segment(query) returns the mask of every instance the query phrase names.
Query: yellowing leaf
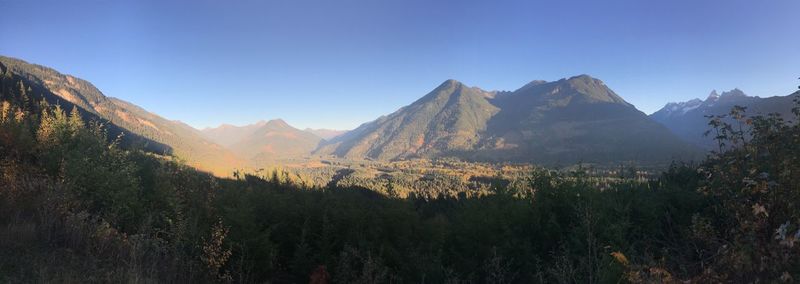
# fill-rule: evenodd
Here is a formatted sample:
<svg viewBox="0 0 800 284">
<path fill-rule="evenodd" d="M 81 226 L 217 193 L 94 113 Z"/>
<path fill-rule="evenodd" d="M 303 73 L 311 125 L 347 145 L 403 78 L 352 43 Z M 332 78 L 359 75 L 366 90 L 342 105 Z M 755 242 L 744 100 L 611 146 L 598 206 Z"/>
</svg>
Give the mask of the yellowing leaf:
<svg viewBox="0 0 800 284">
<path fill-rule="evenodd" d="M 769 216 L 767 211 L 765 207 L 764 206 L 757 203 L 758 204 L 756 204 L 752 206 L 753 212 L 753 214 L 757 216 L 760 214 L 764 214 L 765 218 Z"/>
<path fill-rule="evenodd" d="M 615 252 L 612 252 L 610 255 L 619 263 L 625 266 L 626 266 L 630 263 L 629 262 L 626 256 L 621 252 L 617 252 L 619 251 Z"/>
</svg>

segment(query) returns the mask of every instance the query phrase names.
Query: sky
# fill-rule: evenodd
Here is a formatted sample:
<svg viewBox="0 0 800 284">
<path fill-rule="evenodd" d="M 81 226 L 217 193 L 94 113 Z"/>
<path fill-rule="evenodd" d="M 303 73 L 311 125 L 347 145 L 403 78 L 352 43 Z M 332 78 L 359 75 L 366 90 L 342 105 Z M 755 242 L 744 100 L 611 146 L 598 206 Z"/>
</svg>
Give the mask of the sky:
<svg viewBox="0 0 800 284">
<path fill-rule="evenodd" d="M 765 97 L 788 94 L 797 88 L 800 71 L 800 0 L 660 0 L 552 1 L 327 0 L 321 1 L 293 0 L 270 1 L 174 0 L 78 0 L 74 1 L 0 0 L 0 54 L 43 65 L 90 81 L 106 95 L 129 101 L 157 114 L 201 128 L 226 123 L 240 125 L 279 117 L 296 127 L 351 129 L 415 101 L 449 78 L 488 90 L 513 90 L 535 79 L 551 81 L 584 73 L 600 79 L 622 97 L 649 115 L 667 103 L 705 97 L 712 91 L 739 88 L 749 94 Z"/>
</svg>

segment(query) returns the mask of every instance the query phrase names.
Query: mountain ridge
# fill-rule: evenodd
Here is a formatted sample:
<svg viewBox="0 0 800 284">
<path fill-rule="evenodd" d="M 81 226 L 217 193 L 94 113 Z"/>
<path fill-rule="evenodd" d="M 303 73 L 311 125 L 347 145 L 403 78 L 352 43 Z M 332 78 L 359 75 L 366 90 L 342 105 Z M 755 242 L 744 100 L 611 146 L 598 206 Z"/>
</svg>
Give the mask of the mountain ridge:
<svg viewBox="0 0 800 284">
<path fill-rule="evenodd" d="M 792 100 L 796 93 L 786 96 L 777 96 L 762 98 L 758 96 L 750 96 L 738 88 L 720 93 L 714 90 L 703 100 L 697 98 L 684 102 L 671 102 L 649 116 L 660 123 L 687 142 L 707 150 L 715 149 L 715 144 L 712 137 L 708 137 L 704 134 L 708 127 L 708 115 L 727 115 L 734 106 L 742 106 L 747 108 L 745 114 L 750 116 L 761 115 L 766 115 L 770 113 L 778 113 L 785 118 L 791 118 Z"/>
<path fill-rule="evenodd" d="M 674 136 L 664 127 L 650 120 L 648 116 L 616 94 L 601 81 L 588 75 L 579 75 L 550 82 L 535 80 L 512 92 L 503 92 L 502 96 L 450 79 L 446 80 L 426 95 L 388 115 L 362 125 L 346 134 L 325 143 L 314 153 L 351 158 L 362 157 L 381 160 L 389 160 L 425 157 L 455 156 L 472 160 L 479 160 L 570 163 L 586 160 L 591 162 L 626 159 L 666 160 L 688 152 L 692 158 L 697 151 Z M 592 126 L 625 138 L 620 140 L 596 130 Z M 579 141 L 583 138 L 593 138 L 597 140 L 595 144 Z M 627 135 L 625 131 L 642 135 L 638 137 Z M 668 153 L 660 153 L 658 147 L 664 147 Z M 631 149 L 643 149 L 629 155 Z M 601 154 L 596 156 L 593 150 L 600 150 Z M 625 125 L 615 129 L 614 124 Z M 600 119 L 596 119 L 592 114 L 598 114 Z"/>
<path fill-rule="evenodd" d="M 88 82 L 39 65 L 32 65 L 20 60 L 1 57 L 7 65 L 28 71 L 19 73 L 47 89 L 56 97 L 80 106 L 89 112 L 153 141 L 170 147 L 176 154 L 201 167 L 212 165 L 217 170 L 249 165 L 254 161 L 328 154 L 344 158 L 388 160 L 421 158 L 456 157 L 471 160 L 501 162 L 505 161 L 562 164 L 581 162 L 664 161 L 681 157 L 692 157 L 697 151 L 676 137 L 665 127 L 637 109 L 608 87 L 603 81 L 584 74 L 552 81 L 533 80 L 514 91 L 489 91 L 451 79 L 445 80 L 430 92 L 407 105 L 347 132 L 329 131 L 329 138 L 312 129 L 300 130 L 279 119 L 238 126 L 227 124 L 198 130 L 182 122 L 167 120 L 131 103 L 104 95 Z M 741 100 L 743 92 L 736 90 L 713 96 L 718 101 Z"/>
<path fill-rule="evenodd" d="M 172 121 L 151 113 L 136 105 L 114 97 L 107 97 L 90 82 L 67 74 L 63 74 L 51 68 L 31 63 L 15 58 L 0 56 L 0 64 L 6 67 L 10 72 L 27 80 L 40 89 L 38 93 L 31 94 L 38 99 L 50 99 L 54 104 L 67 103 L 74 105 L 83 111 L 84 115 L 92 116 L 110 122 L 116 128 L 121 128 L 119 132 L 143 138 L 137 141 L 146 145 L 155 143 L 169 147 L 160 149 L 148 148 L 159 154 L 174 155 L 184 159 L 191 165 L 218 175 L 225 176 L 229 175 L 241 164 L 239 158 L 222 147 L 203 138 L 198 131 L 184 124 Z"/>
</svg>

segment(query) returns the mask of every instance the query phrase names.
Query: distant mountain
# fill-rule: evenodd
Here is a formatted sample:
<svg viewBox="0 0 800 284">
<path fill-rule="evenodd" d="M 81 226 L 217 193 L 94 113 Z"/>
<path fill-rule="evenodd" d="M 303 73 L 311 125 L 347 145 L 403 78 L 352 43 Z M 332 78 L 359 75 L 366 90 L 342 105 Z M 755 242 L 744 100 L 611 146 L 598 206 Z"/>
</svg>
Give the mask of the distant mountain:
<svg viewBox="0 0 800 284">
<path fill-rule="evenodd" d="M 363 125 L 326 143 L 315 152 L 321 154 L 331 154 L 343 157 L 363 157 L 386 160 L 419 157 L 454 156 L 474 160 L 534 162 L 553 164 L 583 162 L 603 163 L 629 161 L 665 162 L 675 158 L 691 158 L 700 153 L 697 149 L 685 143 L 610 90 L 602 81 L 584 75 L 552 82 L 534 81 L 513 92 L 492 92 L 468 86 L 454 80 L 448 80 L 417 101 L 389 115 Z"/>
<path fill-rule="evenodd" d="M 236 126 L 228 124 L 223 124 L 214 128 L 205 128 L 200 131 L 207 139 L 225 147 L 229 147 L 251 135 L 261 127 L 265 125 L 267 121 L 262 120 L 255 123 L 243 126 Z"/>
<path fill-rule="evenodd" d="M 695 99 L 686 102 L 668 103 L 660 110 L 650 115 L 652 119 L 661 123 L 682 139 L 705 149 L 713 149 L 716 145 L 711 137 L 703 135 L 709 128 L 707 115 L 724 115 L 729 113 L 735 105 L 747 107 L 746 114 L 750 116 L 761 115 L 772 113 L 779 113 L 786 119 L 792 119 L 793 95 L 764 98 L 756 96 L 749 96 L 739 89 L 734 89 L 718 95 L 716 90 L 712 91 L 705 100 Z"/>
<path fill-rule="evenodd" d="M 339 136 L 349 131 L 345 130 L 341 130 L 325 129 L 315 129 L 307 128 L 303 130 L 310 133 L 311 133 L 322 138 L 326 140 L 329 140 Z"/>
<path fill-rule="evenodd" d="M 225 124 L 215 128 L 206 128 L 201 131 L 206 138 L 224 146 L 241 157 L 257 162 L 286 158 L 291 158 L 307 156 L 319 145 L 323 138 L 307 130 L 300 130 L 291 126 L 281 119 L 276 119 L 268 121 L 260 121 L 253 124 L 241 126 L 236 126 Z M 335 135 L 335 131 L 331 130 L 327 132 L 323 131 L 329 135 Z"/>
<path fill-rule="evenodd" d="M 8 71 L 15 76 L 31 90 L 28 95 L 33 100 L 45 100 L 52 104 L 60 104 L 66 108 L 77 107 L 85 117 L 110 122 L 110 134 L 124 133 L 127 142 L 141 145 L 146 149 L 163 154 L 172 154 L 184 159 L 191 165 L 203 170 L 207 170 L 219 175 L 228 175 L 241 164 L 241 160 L 221 146 L 207 140 L 196 130 L 182 122 L 168 120 L 127 102 L 115 98 L 107 97 L 90 83 L 84 80 L 60 73 L 52 69 L 13 58 L 0 56 L 0 69 Z"/>
<path fill-rule="evenodd" d="M 264 123 L 244 137 L 230 146 L 229 149 L 243 157 L 256 161 L 270 160 L 278 158 L 287 158 L 305 156 L 310 154 L 320 143 L 323 139 L 311 133 L 300 130 L 289 125 L 284 120 L 276 119 Z"/>
</svg>

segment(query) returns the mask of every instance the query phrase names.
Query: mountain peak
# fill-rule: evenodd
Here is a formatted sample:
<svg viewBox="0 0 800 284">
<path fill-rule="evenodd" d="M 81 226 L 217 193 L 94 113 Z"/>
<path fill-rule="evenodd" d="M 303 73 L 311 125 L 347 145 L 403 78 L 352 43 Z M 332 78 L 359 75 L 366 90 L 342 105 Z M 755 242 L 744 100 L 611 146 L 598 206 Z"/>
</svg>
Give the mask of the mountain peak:
<svg viewBox="0 0 800 284">
<path fill-rule="evenodd" d="M 279 118 L 277 119 L 272 119 L 263 124 L 266 125 L 277 127 L 290 127 L 290 125 L 283 120 Z"/>
<path fill-rule="evenodd" d="M 608 89 L 604 82 L 589 75 L 582 74 L 575 76 L 569 78 L 560 80 L 573 87 L 581 89 L 587 87 L 591 87 Z"/>
<path fill-rule="evenodd" d="M 623 104 L 627 106 L 632 106 L 621 97 L 615 93 L 602 81 L 585 74 L 583 74 L 560 80 L 556 83 L 564 89 L 570 90 L 569 92 L 580 94 L 585 98 L 594 101 L 616 103 Z"/>
<path fill-rule="evenodd" d="M 685 102 L 672 102 L 668 103 L 660 110 L 655 112 L 663 116 L 680 115 L 684 114 L 699 107 L 703 104 L 702 100 L 696 98 Z"/>
<path fill-rule="evenodd" d="M 737 88 L 733 88 L 735 89 L 725 92 L 723 92 L 720 96 L 720 98 L 739 98 L 748 97 L 744 92 Z"/>
<path fill-rule="evenodd" d="M 565 80 L 570 81 L 580 80 L 584 81 L 595 80 L 598 80 L 587 74 L 582 74 L 574 76 L 573 76 Z"/>
<path fill-rule="evenodd" d="M 518 89 L 517 90 L 517 91 L 526 89 L 541 85 L 548 83 L 547 81 L 543 80 L 533 80 Z"/>
<path fill-rule="evenodd" d="M 449 88 L 461 86 L 465 85 L 461 82 L 457 80 L 453 79 L 448 79 L 441 83 L 438 88 Z"/>
<path fill-rule="evenodd" d="M 719 95 L 716 90 L 712 90 L 712 91 L 708 96 L 706 100 L 707 101 L 714 101 L 718 99 L 719 97 Z"/>
</svg>

